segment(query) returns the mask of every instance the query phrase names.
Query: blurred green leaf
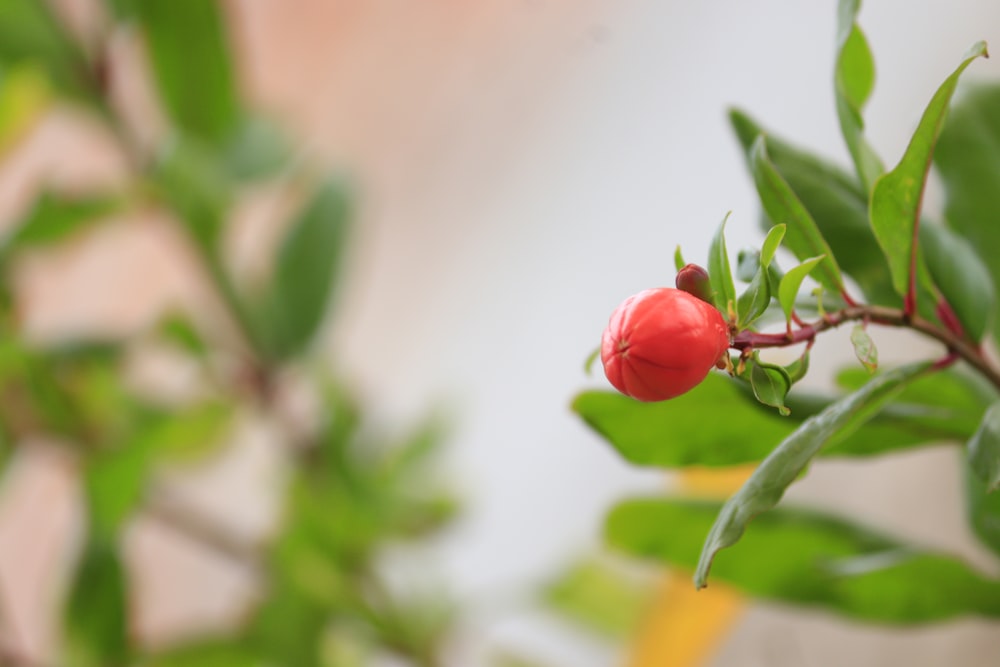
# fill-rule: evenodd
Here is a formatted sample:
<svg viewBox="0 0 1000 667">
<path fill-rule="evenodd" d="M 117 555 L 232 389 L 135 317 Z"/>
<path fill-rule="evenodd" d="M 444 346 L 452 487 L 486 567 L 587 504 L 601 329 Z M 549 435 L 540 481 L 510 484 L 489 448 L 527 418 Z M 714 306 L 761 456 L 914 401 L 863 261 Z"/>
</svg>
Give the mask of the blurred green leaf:
<svg viewBox="0 0 1000 667">
<path fill-rule="evenodd" d="M 754 597 L 796 605 L 819 607 L 863 621 L 904 625 L 927 623 L 967 615 L 1000 616 L 1000 582 L 983 576 L 956 558 L 908 545 L 858 525 L 824 513 L 795 508 L 782 507 L 758 516 L 736 551 L 720 553 L 713 568 L 713 578 L 733 584 Z M 613 509 L 606 523 L 606 537 L 612 546 L 634 555 L 692 570 L 698 561 L 701 541 L 720 510 L 719 503 L 664 498 L 627 500 Z"/>
<path fill-rule="evenodd" d="M 686 263 L 683 257 L 680 245 L 678 245 L 675 250 L 674 257 L 674 262 L 676 271 L 680 271 L 686 264 Z"/>
<path fill-rule="evenodd" d="M 224 404 L 208 403 L 180 413 L 163 415 L 139 426 L 136 432 L 118 447 L 95 454 L 86 464 L 85 482 L 92 533 L 107 538 L 115 536 L 122 525 L 133 513 L 143 498 L 153 465 L 157 461 L 184 458 L 189 459 L 209 447 L 218 444 L 230 423 L 231 409 Z"/>
<path fill-rule="evenodd" d="M 838 10 L 837 47 L 838 51 L 835 72 L 836 104 L 841 130 L 859 176 L 867 192 L 871 191 L 877 178 L 885 171 L 878 156 L 864 137 L 863 109 L 874 87 L 875 73 L 873 58 L 865 36 L 857 24 L 856 18 L 860 8 L 860 0 L 840 0 Z"/>
<path fill-rule="evenodd" d="M 740 490 L 725 503 L 705 542 L 695 575 L 696 587 L 704 587 L 714 558 L 719 550 L 733 545 L 741 538 L 748 522 L 776 505 L 788 487 L 822 449 L 854 431 L 871 418 L 907 384 L 927 372 L 932 366 L 927 363 L 917 363 L 898 368 L 874 378 L 862 388 L 825 408 L 818 414 L 806 420 L 789 436 L 779 444 L 757 468 Z"/>
<path fill-rule="evenodd" d="M 0 0 L 0 66 L 4 67 L 28 65 L 39 67 L 46 73 L 56 92 L 79 101 L 96 102 L 99 83 L 93 67 L 74 39 L 67 31 L 50 8 L 49 3 L 38 0 Z"/>
<path fill-rule="evenodd" d="M 871 230 L 868 218 L 868 201 L 866 191 L 853 177 L 834 165 L 778 139 L 769 132 L 766 137 L 766 150 L 772 164 L 810 214 L 831 249 L 841 269 L 857 283 L 870 303 L 896 307 L 900 302 L 892 287 L 887 265 Z M 757 138 L 766 132 L 757 122 L 740 110 L 730 110 L 730 122 L 748 158 Z M 765 218 L 768 227 L 782 221 Z"/>
<path fill-rule="evenodd" d="M 145 667 L 249 667 L 259 664 L 260 656 L 254 654 L 253 650 L 242 637 L 205 640 L 181 645 L 162 652 L 158 652 L 141 663 Z"/>
<path fill-rule="evenodd" d="M 841 293 L 844 289 L 839 267 L 831 249 L 806 206 L 801 202 L 792 188 L 768 157 L 766 139 L 760 135 L 750 150 L 750 166 L 761 202 L 769 218 L 777 224 L 786 224 L 785 245 L 803 262 L 809 258 L 822 256 L 816 276 L 819 282 L 834 293 Z"/>
<path fill-rule="evenodd" d="M 987 491 L 991 493 L 1000 488 L 1000 402 L 993 404 L 984 414 L 981 424 L 967 445 L 969 463 L 973 471 L 987 486 Z"/>
<path fill-rule="evenodd" d="M 888 262 L 894 288 L 899 295 L 907 295 L 911 280 L 911 267 L 916 266 L 916 260 L 913 256 L 916 251 L 917 229 L 926 178 L 935 146 L 952 96 L 961 74 L 972 61 L 986 54 L 986 44 L 981 42 L 973 46 L 953 74 L 940 86 L 927 107 L 905 153 L 896 167 L 879 178 L 872 193 L 870 208 L 870 217 L 873 230 Z"/>
<path fill-rule="evenodd" d="M 971 340 L 980 341 L 993 320 L 996 307 L 996 293 L 990 271 L 968 241 L 959 236 L 948 228 L 922 221 L 919 228 L 919 241 L 924 259 L 931 277 L 940 290 L 945 300 L 952 308 L 963 328 L 964 332 Z"/>
<path fill-rule="evenodd" d="M 49 103 L 51 95 L 51 89 L 48 81 L 40 68 L 29 63 L 4 67 L 0 72 L 0 156 L 5 155 L 34 125 L 41 118 Z"/>
<path fill-rule="evenodd" d="M 778 293 L 778 298 L 785 316 L 786 322 L 791 320 L 791 317 L 801 285 L 805 278 L 821 265 L 824 258 L 820 256 L 804 260 L 802 263 L 786 272 L 780 282 Z"/>
<path fill-rule="evenodd" d="M 206 144 L 186 135 L 177 135 L 164 145 L 158 156 L 152 172 L 153 184 L 170 205 L 202 250 L 208 253 L 215 253 L 226 212 L 232 197 L 232 184 L 216 154 Z"/>
<path fill-rule="evenodd" d="M 7 254 L 29 246 L 40 246 L 57 243 L 118 211 L 122 203 L 119 197 L 111 196 L 71 196 L 61 195 L 50 192 L 43 192 L 36 200 L 32 208 L 7 238 L 4 250 Z"/>
<path fill-rule="evenodd" d="M 254 116 L 248 116 L 241 119 L 234 134 L 224 148 L 223 155 L 227 171 L 236 181 L 255 181 L 274 176 L 290 163 L 291 152 L 287 139 L 277 126 L 263 118 Z"/>
<path fill-rule="evenodd" d="M 575 565 L 546 587 L 542 594 L 545 604 L 551 609 L 591 630 L 611 638 L 624 639 L 634 632 L 652 596 L 648 582 L 643 582 L 597 559 L 589 559 Z"/>
<path fill-rule="evenodd" d="M 727 213 L 713 238 L 709 249 L 708 268 L 715 306 L 724 316 L 735 308 L 737 298 L 727 249 L 724 234 L 725 226 L 730 214 Z"/>
<path fill-rule="evenodd" d="M 737 262 L 735 275 L 737 280 L 747 283 L 751 282 L 761 265 L 760 256 L 760 251 L 752 248 L 747 248 L 739 251 L 737 258 Z"/>
<path fill-rule="evenodd" d="M 164 339 L 195 358 L 204 359 L 209 355 L 209 347 L 191 320 L 181 313 L 172 313 L 163 318 L 158 324 L 157 331 Z"/>
<path fill-rule="evenodd" d="M 979 540 L 1000 557 L 1000 493 L 990 493 L 985 482 L 972 470 L 971 466 L 965 465 L 964 470 L 965 494 L 965 506 L 968 523 Z"/>
<path fill-rule="evenodd" d="M 346 237 L 349 225 L 350 209 L 347 195 L 342 184 L 328 179 L 319 188 L 294 219 L 277 253 L 271 290 L 265 297 L 259 316 L 259 325 L 268 348 L 277 359 L 284 359 L 302 352 L 316 335 L 326 316 L 335 277 L 346 254 Z"/>
<path fill-rule="evenodd" d="M 878 351 L 873 341 L 862 324 L 853 326 L 850 338 L 856 357 L 869 373 L 874 373 L 878 366 Z"/>
<path fill-rule="evenodd" d="M 934 161 L 943 182 L 946 196 L 946 218 L 949 226 L 969 240 L 969 246 L 989 269 L 987 276 L 979 277 L 978 263 L 967 268 L 956 260 L 946 263 L 947 268 L 955 272 L 954 277 L 964 277 L 977 283 L 985 277 L 992 280 L 994 295 L 1000 292 L 1000 254 L 994 250 L 1000 247 L 1000 225 L 996 224 L 995 212 L 1000 209 L 1000 120 L 1000 84 L 971 86 L 957 102 L 949 113 L 934 153 Z M 929 265 L 935 254 L 928 244 L 924 243 Z M 961 320 L 971 336 L 975 333 L 974 325 L 966 323 L 967 316 Z M 1000 329 L 994 328 L 994 337 L 1000 336 Z M 980 288 L 973 288 L 971 294 L 977 294 Z M 935 278 L 943 286 L 948 282 Z M 946 294 L 950 302 L 956 297 Z M 952 303 L 957 312 L 960 304 Z M 967 269 L 970 275 L 962 276 Z"/>
<path fill-rule="evenodd" d="M 171 119 L 183 132 L 204 141 L 219 145 L 236 131 L 240 117 L 240 106 L 224 22 L 219 3 L 214 0 L 143 0 L 130 3 L 146 38 L 148 53 L 161 99 Z"/>
<path fill-rule="evenodd" d="M 129 664 L 131 649 L 129 641 L 127 579 L 122 563 L 112 543 L 98 540 L 87 543 L 73 578 L 63 615 L 65 636 L 65 667 L 106 667 Z"/>
</svg>

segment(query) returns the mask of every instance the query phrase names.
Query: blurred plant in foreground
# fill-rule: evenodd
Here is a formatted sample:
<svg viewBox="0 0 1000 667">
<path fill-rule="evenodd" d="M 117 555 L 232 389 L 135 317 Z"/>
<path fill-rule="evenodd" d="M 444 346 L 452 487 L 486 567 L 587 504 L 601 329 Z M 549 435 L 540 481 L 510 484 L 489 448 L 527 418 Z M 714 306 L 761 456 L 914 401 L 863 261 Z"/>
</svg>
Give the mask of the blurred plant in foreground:
<svg viewBox="0 0 1000 667">
<path fill-rule="evenodd" d="M 44 659 L 68 667 L 139 664 L 154 667 L 250 665 L 368 665 L 389 654 L 423 667 L 437 665 L 452 615 L 445 603 L 401 594 L 387 583 L 378 563 L 388 543 L 422 539 L 444 525 L 456 509 L 452 499 L 428 480 L 427 463 L 441 437 L 433 421 L 397 443 L 363 426 L 362 408 L 342 381 L 310 360 L 311 345 L 324 328 L 333 283 L 344 256 L 352 205 L 343 183 L 293 155 L 277 128 L 249 112 L 238 91 L 222 15 L 216 3 L 205 0 L 105 0 L 104 19 L 96 30 L 72 30 L 52 8 L 40 0 L 0 0 L 0 158 L 32 131 L 33 121 L 53 107 L 68 107 L 109 137 L 130 167 L 122 188 L 83 192 L 39 191 L 29 209 L 9 224 L 0 246 L 0 450 L 4 467 L 19 456 L 29 440 L 61 443 L 84 488 L 86 528 L 62 606 L 62 646 Z M 22 253 L 42 251 L 92 232 L 111 216 L 152 210 L 167 216 L 181 231 L 201 265 L 204 286 L 222 305 L 229 327 L 203 321 L 183 306 L 165 314 L 156 330 L 120 339 L 36 341 L 24 335 L 19 299 L 10 279 Z M 259 596 L 228 635 L 191 637 L 176 645 L 150 647 L 132 628 L 130 579 L 123 564 L 123 532 L 138 515 L 161 522 L 252 572 Z M 262 414 L 276 426 L 269 431 L 287 466 L 279 525 L 266 541 L 247 542 L 210 520 L 163 501 L 153 474 L 165 464 L 192 460 L 235 438 L 238 423 Z M 248 191 L 263 184 L 277 189 L 294 205 L 264 281 L 239 280 L 226 249 L 230 219 Z M 140 42 L 168 126 L 151 142 L 127 120 L 116 88 L 118 59 L 110 56 L 112 39 L 122 35 Z M 136 350 L 152 341 L 198 367 L 199 390 L 169 400 L 133 386 L 127 371 Z M 14 635 L 3 641 L 2 664 L 29 667 L 51 664 L 25 654 Z M 316 408 L 293 420 L 284 409 L 294 393 Z"/>
</svg>

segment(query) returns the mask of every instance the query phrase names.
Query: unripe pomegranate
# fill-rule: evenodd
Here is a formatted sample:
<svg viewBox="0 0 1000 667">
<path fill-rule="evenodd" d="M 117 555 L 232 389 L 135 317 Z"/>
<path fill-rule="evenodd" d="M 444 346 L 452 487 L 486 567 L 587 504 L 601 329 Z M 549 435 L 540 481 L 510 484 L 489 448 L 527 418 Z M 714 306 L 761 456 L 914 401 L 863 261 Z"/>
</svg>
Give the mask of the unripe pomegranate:
<svg viewBox="0 0 1000 667">
<path fill-rule="evenodd" d="M 657 288 L 643 291 L 625 300 L 613 313 L 602 338 L 601 357 L 607 378 L 622 393 L 642 401 L 661 401 L 683 394 L 699 384 L 727 351 L 729 346 L 728 328 L 722 316 L 715 307 L 686 292 L 671 288 Z"/>
</svg>

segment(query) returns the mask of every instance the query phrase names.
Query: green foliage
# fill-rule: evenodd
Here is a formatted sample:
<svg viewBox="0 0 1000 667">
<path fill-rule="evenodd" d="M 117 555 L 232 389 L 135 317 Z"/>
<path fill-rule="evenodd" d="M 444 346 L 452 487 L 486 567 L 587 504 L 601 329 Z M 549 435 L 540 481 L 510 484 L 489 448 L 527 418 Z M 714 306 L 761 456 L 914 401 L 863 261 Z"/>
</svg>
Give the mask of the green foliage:
<svg viewBox="0 0 1000 667">
<path fill-rule="evenodd" d="M 217 3 L 203 0 L 143 0 L 130 4 L 145 36 L 148 54 L 160 96 L 176 127 L 184 133 L 202 141 L 219 143 L 231 137 L 239 119 L 240 105 L 220 8 Z"/>
<path fill-rule="evenodd" d="M 1000 143 L 1000 85 L 971 86 L 952 109 L 943 128 L 933 157 L 935 165 L 945 187 L 946 204 L 945 217 L 949 228 L 959 233 L 968 243 L 967 247 L 976 253 L 980 261 L 970 265 L 969 271 L 965 273 L 964 255 L 956 255 L 951 267 L 952 274 L 962 274 L 976 285 L 988 285 L 991 300 L 979 303 L 992 304 L 992 308 L 981 308 L 983 317 L 990 318 L 995 310 L 994 295 L 1000 292 L 1000 255 L 992 249 L 1000 247 L 1000 227 L 995 224 L 995 212 L 1000 204 L 1000 161 L 997 157 Z M 924 245 L 929 263 L 934 255 L 929 243 Z M 1000 336 L 1000 330 L 994 329 L 994 337 Z M 971 295 L 977 295 L 981 289 L 976 289 Z M 985 273 L 980 265 L 987 267 Z"/>
<path fill-rule="evenodd" d="M 986 54 L 986 44 L 981 42 L 973 46 L 954 73 L 942 84 L 928 105 L 904 155 L 896 167 L 878 179 L 872 194 L 870 208 L 871 223 L 876 237 L 888 261 L 894 288 L 899 295 L 907 294 L 911 279 L 911 272 L 921 260 L 917 254 L 917 231 L 924 188 L 934 148 L 941 130 L 946 112 L 960 75 L 973 60 Z"/>
<path fill-rule="evenodd" d="M 586 391 L 575 399 L 573 409 L 630 463 L 674 468 L 758 464 L 742 488 L 722 504 L 671 498 L 626 501 L 613 510 L 606 523 L 607 542 L 629 553 L 693 571 L 696 587 L 706 586 L 709 572 L 759 598 L 822 608 L 865 621 L 899 624 L 929 623 L 963 615 L 1000 616 L 1000 583 L 945 554 L 928 551 L 832 516 L 778 505 L 785 491 L 820 457 L 886 454 L 932 443 L 965 444 L 968 523 L 985 545 L 1000 554 L 1000 460 L 997 411 L 1000 371 L 980 343 L 994 320 L 1000 272 L 995 214 L 1000 205 L 1000 86 L 978 86 L 961 98 L 950 118 L 947 111 L 962 72 L 987 49 L 978 42 L 932 97 L 899 164 L 888 173 L 864 135 L 863 111 L 873 91 L 875 69 L 871 51 L 857 20 L 860 0 L 839 1 L 833 89 L 839 122 L 857 176 L 779 139 L 739 110 L 729 113 L 760 198 L 767 235 L 760 249 L 742 250 L 736 275 L 751 284 L 739 299 L 731 340 L 740 357 L 732 359 L 730 378 L 712 374 L 690 393 L 663 403 L 644 404 L 608 392 Z M 838 397 L 790 389 L 806 373 L 812 342 L 828 328 L 850 324 L 851 342 L 861 366 L 837 374 Z M 879 324 L 913 329 L 943 343 L 946 357 L 912 363 L 877 375 L 878 353 L 867 328 Z M 947 191 L 946 226 L 923 218 L 923 194 L 933 159 Z M 761 360 L 761 349 L 802 344 L 807 347 L 800 361 L 784 367 Z M 782 242 L 802 263 L 783 273 L 771 260 Z M 725 287 L 721 231 L 711 244 L 718 290 Z M 812 310 L 801 293 L 807 274 L 820 282 Z M 756 329 L 773 322 L 780 308 L 785 330 L 769 334 Z M 859 288 L 865 299 L 855 298 L 841 271 Z M 948 368 L 961 358 L 973 370 Z M 726 314 L 730 298 L 715 301 Z"/>
<path fill-rule="evenodd" d="M 805 469 L 823 447 L 835 445 L 836 441 L 860 427 L 908 383 L 928 371 L 929 365 L 924 362 L 903 367 L 877 377 L 857 391 L 828 406 L 822 411 L 804 422 L 763 460 L 740 490 L 724 504 L 706 540 L 695 574 L 695 585 L 700 588 L 706 585 L 709 570 L 717 552 L 736 543 L 742 536 L 750 519 L 776 506 L 787 488 Z"/>
<path fill-rule="evenodd" d="M 347 197 L 342 184 L 329 179 L 321 185 L 295 217 L 275 257 L 270 291 L 265 294 L 261 308 L 260 326 L 267 349 L 278 359 L 301 353 L 312 339 L 322 323 L 330 300 L 332 282 L 342 259 L 350 212 Z"/>
<path fill-rule="evenodd" d="M 736 550 L 720 553 L 713 567 L 713 577 L 737 586 L 756 597 L 788 604 L 819 607 L 866 621 L 904 625 L 941 621 L 965 615 L 1000 616 L 1000 581 L 983 576 L 958 559 L 889 538 L 869 528 L 824 513 L 796 508 L 778 508 L 758 517 Z M 702 537 L 721 510 L 718 502 L 662 498 L 626 500 L 614 508 L 605 523 L 608 543 L 631 554 L 690 570 L 698 563 Z"/>
<path fill-rule="evenodd" d="M 546 604 L 564 616 L 603 635 L 620 639 L 625 637 L 635 628 L 651 598 L 648 582 L 624 572 L 610 564 L 596 559 L 591 559 L 579 563 L 567 571 L 558 579 L 547 586 L 543 593 Z"/>
<path fill-rule="evenodd" d="M 458 504 L 429 471 L 444 433 L 435 419 L 398 439 L 362 427 L 366 412 L 342 381 L 309 356 L 309 345 L 329 322 L 334 281 L 346 259 L 351 200 L 341 182 L 325 176 L 329 169 L 298 157 L 281 129 L 245 106 L 237 86 L 222 3 L 212 0 L 106 0 L 107 18 L 98 31 L 66 27 L 47 1 L 0 0 L 0 157 L 51 104 L 83 103 L 126 159 L 122 183 L 113 190 L 38 191 L 29 209 L 8 227 L 0 244 L 0 467 L 17 458 L 26 442 L 58 442 L 83 491 L 83 548 L 59 603 L 62 622 L 58 664 L 70 667 L 213 667 L 267 665 L 360 667 L 387 653 L 421 667 L 435 666 L 455 616 L 439 586 L 430 597 L 397 590 L 386 583 L 381 564 L 387 551 L 429 538 L 454 518 Z M 192 276 L 223 312 L 206 319 L 183 303 L 173 304 L 149 330 L 108 340 L 69 339 L 42 346 L 22 326 L 20 295 L 10 289 L 12 274 L 25 252 L 58 247 L 97 230 L 108 218 L 153 212 L 176 223 L 199 265 Z M 255 601 L 224 636 L 201 636 L 150 650 L 137 640 L 129 573 L 120 546 L 136 518 L 155 521 L 252 571 L 259 589 Z M 168 466 L 179 475 L 234 441 L 249 416 L 266 416 L 284 474 L 278 493 L 283 520 L 262 544 L 230 536 L 228 526 L 164 503 L 161 472 Z M 285 189 L 303 204 L 289 218 L 265 284 L 246 284 L 230 270 L 229 222 L 250 185 Z M 136 143 L 108 84 L 116 80 L 107 40 L 125 29 L 144 43 L 151 86 L 157 93 L 170 128 L 152 147 Z M 151 348 L 164 348 L 197 374 L 197 387 L 166 396 L 134 379 L 131 365 Z M 299 400 L 321 405 L 318 415 L 282 421 L 284 407 Z"/>
<path fill-rule="evenodd" d="M 844 290 L 839 266 L 830 248 L 808 210 L 772 163 L 767 153 L 765 140 L 762 136 L 757 138 L 750 150 L 750 165 L 762 204 L 769 218 L 777 224 L 786 224 L 785 244 L 803 263 L 812 257 L 820 265 L 815 276 L 819 282 L 834 293 L 840 293 Z"/>
</svg>

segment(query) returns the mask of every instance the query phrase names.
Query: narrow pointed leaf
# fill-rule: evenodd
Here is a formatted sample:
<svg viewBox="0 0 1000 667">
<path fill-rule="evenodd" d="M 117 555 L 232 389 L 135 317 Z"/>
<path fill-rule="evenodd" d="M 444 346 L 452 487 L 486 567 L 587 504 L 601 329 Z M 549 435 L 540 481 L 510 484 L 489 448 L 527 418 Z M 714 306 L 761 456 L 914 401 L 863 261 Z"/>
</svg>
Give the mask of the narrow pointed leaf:
<svg viewBox="0 0 1000 667">
<path fill-rule="evenodd" d="M 675 250 L 674 257 L 674 262 L 676 271 L 680 271 L 686 264 L 685 260 L 684 260 L 680 245 L 678 245 Z"/>
<path fill-rule="evenodd" d="M 819 608 L 864 621 L 905 625 L 928 623 L 968 615 L 1000 617 L 1000 581 L 986 577 L 957 558 L 903 542 L 837 516 L 807 509 L 780 507 L 758 518 L 736 552 L 720 554 L 712 575 L 757 598 L 795 605 Z M 606 540 L 616 549 L 678 568 L 693 569 L 698 560 L 701 541 L 721 507 L 717 502 L 660 498 L 627 500 L 614 507 L 605 524 Z"/>
<path fill-rule="evenodd" d="M 995 403 L 985 413 L 979 428 L 967 444 L 969 464 L 974 472 L 987 486 L 987 490 L 991 493 L 1000 488 L 1000 403 Z"/>
<path fill-rule="evenodd" d="M 695 583 L 698 588 L 705 587 L 712 563 L 719 550 L 733 545 L 741 538 L 750 520 L 775 506 L 780 500 L 787 488 L 823 448 L 852 432 L 871 418 L 907 384 L 928 371 L 930 364 L 920 363 L 899 368 L 874 378 L 858 391 L 843 398 L 801 424 L 798 429 L 778 445 L 760 465 L 740 490 L 725 503 L 705 542 L 695 574 Z"/>
<path fill-rule="evenodd" d="M 879 158 L 864 136 L 863 110 L 874 86 L 875 74 L 873 58 L 865 36 L 857 24 L 856 19 L 860 6 L 860 0 L 841 0 L 838 11 L 837 52 L 835 75 L 836 106 L 842 133 L 859 176 L 866 190 L 871 191 L 877 178 L 883 173 L 884 168 Z"/>
<path fill-rule="evenodd" d="M 64 611 L 65 639 L 65 664 L 75 667 L 104 667 L 108 665 L 124 665 L 130 662 L 130 630 L 128 626 L 127 583 L 124 567 L 116 550 L 108 543 L 100 541 L 87 544 L 76 570 Z"/>
<path fill-rule="evenodd" d="M 818 281 L 836 294 L 844 290 L 840 270 L 830 248 L 813 218 L 788 183 L 770 160 L 763 135 L 755 141 L 750 153 L 750 165 L 761 202 L 769 218 L 776 224 L 786 224 L 785 242 L 788 248 L 802 261 L 809 257 L 822 256 L 822 262 L 816 275 Z"/>
<path fill-rule="evenodd" d="M 765 267 L 759 265 L 750 284 L 744 293 L 739 297 L 737 309 L 739 313 L 738 328 L 743 329 L 754 323 L 759 317 L 765 313 L 771 302 L 771 295 L 767 271 Z"/>
<path fill-rule="evenodd" d="M 711 242 L 709 252 L 708 268 L 713 294 L 714 303 L 721 313 L 729 313 L 731 309 L 735 308 L 737 296 L 724 235 L 725 226 L 730 214 L 727 213 Z"/>
<path fill-rule="evenodd" d="M 803 281 L 822 261 L 823 256 L 808 259 L 787 272 L 781 280 L 779 287 L 778 297 L 787 321 L 791 319 L 791 314 L 794 308 L 796 298 Z"/>
<path fill-rule="evenodd" d="M 905 152 L 898 165 L 878 179 L 872 194 L 870 212 L 872 228 L 889 264 L 894 289 L 901 295 L 908 294 L 911 281 L 911 269 L 917 266 L 917 238 L 922 199 L 933 152 L 952 96 L 961 74 L 972 61 L 987 54 L 985 43 L 979 42 L 972 48 L 952 75 L 947 78 L 931 99 Z"/>
<path fill-rule="evenodd" d="M 857 325 L 853 327 L 850 338 L 856 356 L 861 363 L 869 373 L 874 373 L 878 366 L 878 355 L 876 346 L 868 333 L 862 325 Z"/>
<path fill-rule="evenodd" d="M 760 262 L 765 268 L 769 266 L 773 258 L 785 235 L 787 226 L 784 224 L 778 224 L 771 228 L 768 232 L 761 249 L 760 258 Z"/>
</svg>

